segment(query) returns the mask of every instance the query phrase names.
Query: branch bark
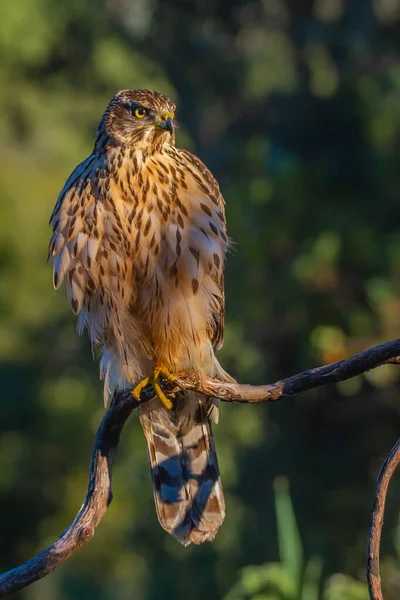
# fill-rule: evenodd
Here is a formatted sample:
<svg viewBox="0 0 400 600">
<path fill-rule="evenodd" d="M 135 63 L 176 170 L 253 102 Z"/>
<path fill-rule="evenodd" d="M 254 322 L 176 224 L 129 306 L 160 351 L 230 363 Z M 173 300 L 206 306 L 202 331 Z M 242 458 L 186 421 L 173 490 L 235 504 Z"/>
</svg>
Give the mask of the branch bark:
<svg viewBox="0 0 400 600">
<path fill-rule="evenodd" d="M 355 355 L 345 360 L 312 369 L 268 385 L 253 386 L 246 384 L 227 383 L 212 379 L 204 379 L 195 371 L 189 371 L 179 374 L 177 381 L 178 385 L 184 389 L 196 391 L 216 397 L 225 402 L 253 403 L 277 401 L 283 397 L 290 396 L 319 386 L 346 380 L 384 364 L 398 364 L 400 360 L 400 338 L 372 348 Z"/>
<path fill-rule="evenodd" d="M 125 390 L 116 394 L 100 425 L 96 437 L 90 469 L 88 491 L 83 505 L 74 521 L 57 541 L 28 561 L 0 576 L 0 597 L 5 597 L 25 587 L 47 575 L 89 542 L 112 500 L 112 469 L 122 429 L 130 414 L 139 404 L 132 396 L 130 390 Z M 394 340 L 358 354 L 343 361 L 306 371 L 289 378 L 268 385 L 254 386 L 243 384 L 225 383 L 212 379 L 203 379 L 198 373 L 191 371 L 180 373 L 176 380 L 180 387 L 213 396 L 227 402 L 253 403 L 274 401 L 326 384 L 345 380 L 384 364 L 400 362 L 400 340 Z M 379 579 L 379 558 L 377 563 L 384 505 L 389 477 L 386 483 L 386 488 L 377 488 L 375 505 L 379 505 L 376 514 L 376 526 L 371 528 L 370 544 L 371 558 L 368 563 L 368 572 Z M 150 386 L 142 391 L 141 403 L 152 397 L 152 390 Z M 372 595 L 372 600 L 382 600 L 382 596 Z"/>
<path fill-rule="evenodd" d="M 381 587 L 380 568 L 380 544 L 383 525 L 385 506 L 389 483 L 395 470 L 400 462 L 400 439 L 398 439 L 384 463 L 379 474 L 376 487 L 367 546 L 367 576 L 369 592 L 371 600 L 383 600 L 383 596 Z"/>
</svg>

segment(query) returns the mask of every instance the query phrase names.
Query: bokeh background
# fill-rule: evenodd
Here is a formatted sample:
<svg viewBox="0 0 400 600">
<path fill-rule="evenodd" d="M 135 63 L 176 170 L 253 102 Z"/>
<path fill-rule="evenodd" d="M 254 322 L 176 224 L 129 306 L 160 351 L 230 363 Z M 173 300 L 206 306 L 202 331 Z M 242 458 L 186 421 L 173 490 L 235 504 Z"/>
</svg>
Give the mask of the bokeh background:
<svg viewBox="0 0 400 600">
<path fill-rule="evenodd" d="M 198 154 L 219 179 L 226 200 L 229 232 L 235 242 L 228 260 L 226 343 L 219 356 L 225 368 L 242 382 L 266 383 L 324 363 L 338 360 L 368 347 L 400 336 L 400 0 L 22 0 L 1 3 L 0 35 L 0 569 L 12 568 L 52 541 L 71 523 L 84 498 L 94 435 L 103 414 L 102 388 L 86 336 L 79 339 L 64 295 L 53 292 L 47 259 L 48 219 L 62 185 L 76 164 L 90 153 L 97 124 L 111 95 L 121 88 L 148 87 L 170 95 L 179 106 L 179 144 Z M 322 388 L 270 406 L 225 406 L 215 434 L 227 503 L 227 518 L 214 544 L 184 549 L 157 525 L 144 440 L 135 415 L 125 427 L 115 467 L 113 503 L 90 545 L 41 582 L 14 596 L 25 600 L 110 599 L 275 600 L 366 600 L 364 568 L 365 544 L 375 481 L 380 464 L 397 437 L 400 424 L 399 367 L 384 367 L 339 385 Z M 399 481 L 393 481 L 389 496 L 382 550 L 385 600 L 400 598 Z"/>
</svg>

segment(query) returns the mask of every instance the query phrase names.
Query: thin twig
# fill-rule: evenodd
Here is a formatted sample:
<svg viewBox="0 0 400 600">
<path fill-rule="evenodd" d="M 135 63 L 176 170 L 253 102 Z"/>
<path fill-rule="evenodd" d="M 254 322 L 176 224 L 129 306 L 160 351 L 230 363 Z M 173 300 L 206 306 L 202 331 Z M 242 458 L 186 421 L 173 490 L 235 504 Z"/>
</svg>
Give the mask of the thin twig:
<svg viewBox="0 0 400 600">
<path fill-rule="evenodd" d="M 392 476 L 400 461 L 400 438 L 399 438 L 386 459 L 380 471 L 378 478 L 375 492 L 373 508 L 368 538 L 367 553 L 367 576 L 370 600 L 383 600 L 383 596 L 381 587 L 380 568 L 380 545 L 384 516 L 385 505 L 389 484 Z"/>
<path fill-rule="evenodd" d="M 83 505 L 74 521 L 56 542 L 20 566 L 7 572 L 0 576 L 0 597 L 7 596 L 31 584 L 51 572 L 91 540 L 112 499 L 111 482 L 113 464 L 123 426 L 131 413 L 139 404 L 133 398 L 129 389 L 115 395 L 111 405 L 107 411 L 97 432 L 90 470 L 88 491 Z M 222 383 L 212 379 L 203 380 L 198 373 L 191 371 L 178 374 L 177 382 L 180 387 L 213 396 L 228 402 L 245 402 L 252 403 L 278 400 L 283 397 L 299 393 L 328 383 L 342 381 L 384 364 L 400 362 L 400 340 L 395 340 L 363 352 L 343 361 L 307 371 L 269 385 L 256 386 L 228 383 Z M 147 401 L 153 394 L 150 386 L 142 391 L 141 402 Z M 377 595 L 373 600 L 382 600 Z"/>
</svg>

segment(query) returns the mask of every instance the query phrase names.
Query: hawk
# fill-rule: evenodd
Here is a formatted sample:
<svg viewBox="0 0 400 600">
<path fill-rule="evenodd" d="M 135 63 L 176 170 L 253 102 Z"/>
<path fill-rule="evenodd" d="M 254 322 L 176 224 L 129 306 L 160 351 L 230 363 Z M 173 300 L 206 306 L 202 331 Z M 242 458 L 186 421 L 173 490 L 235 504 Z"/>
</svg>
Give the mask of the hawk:
<svg viewBox="0 0 400 600">
<path fill-rule="evenodd" d="M 211 424 L 218 421 L 218 404 L 215 399 L 193 392 L 168 393 L 162 382 L 173 380 L 173 374 L 188 369 L 225 381 L 232 380 L 219 364 L 214 352 L 222 346 L 224 326 L 224 261 L 228 243 L 223 198 L 212 174 L 196 156 L 175 146 L 175 106 L 169 98 L 154 91 L 134 89 L 121 91 L 112 98 L 99 124 L 92 154 L 73 171 L 61 192 L 50 220 L 53 231 L 48 254 L 53 264 L 53 284 L 57 290 L 65 280 L 66 293 L 73 312 L 78 316 L 78 333 L 87 327 L 93 347 L 101 349 L 100 373 L 103 378 L 106 403 L 115 390 L 131 387 L 137 399 L 144 387 L 152 383 L 155 394 L 153 399 L 139 407 L 139 415 L 147 443 L 156 509 L 160 525 L 185 545 L 213 539 L 225 517 L 225 506 Z"/>
</svg>

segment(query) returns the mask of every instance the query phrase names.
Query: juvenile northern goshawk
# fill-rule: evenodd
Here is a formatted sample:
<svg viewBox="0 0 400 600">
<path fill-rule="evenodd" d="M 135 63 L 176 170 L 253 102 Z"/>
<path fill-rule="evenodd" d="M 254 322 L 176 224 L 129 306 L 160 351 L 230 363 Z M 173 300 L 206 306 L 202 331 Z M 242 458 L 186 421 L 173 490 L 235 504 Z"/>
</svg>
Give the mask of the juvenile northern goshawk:
<svg viewBox="0 0 400 600">
<path fill-rule="evenodd" d="M 87 327 L 93 345 L 102 349 L 101 372 L 105 382 L 105 400 L 116 390 L 134 386 L 134 395 L 139 396 L 142 388 L 151 382 L 157 396 L 139 408 L 140 419 L 147 441 L 157 513 L 161 525 L 185 545 L 213 539 L 224 518 L 225 507 L 211 425 L 219 417 L 216 400 L 193 392 L 168 397 L 160 382 L 171 374 L 190 369 L 227 381 L 232 380 L 220 366 L 213 352 L 222 346 L 224 325 L 224 264 L 227 242 L 223 199 L 216 180 L 201 161 L 189 152 L 175 147 L 175 105 L 164 95 L 148 90 L 124 90 L 113 96 L 101 120 L 92 154 L 73 171 L 59 197 L 51 218 L 53 233 L 49 252 L 54 266 L 54 286 L 57 290 L 64 280 L 69 301 L 78 321 L 79 331 Z"/>
</svg>

